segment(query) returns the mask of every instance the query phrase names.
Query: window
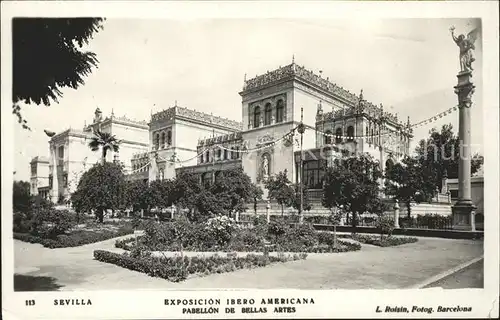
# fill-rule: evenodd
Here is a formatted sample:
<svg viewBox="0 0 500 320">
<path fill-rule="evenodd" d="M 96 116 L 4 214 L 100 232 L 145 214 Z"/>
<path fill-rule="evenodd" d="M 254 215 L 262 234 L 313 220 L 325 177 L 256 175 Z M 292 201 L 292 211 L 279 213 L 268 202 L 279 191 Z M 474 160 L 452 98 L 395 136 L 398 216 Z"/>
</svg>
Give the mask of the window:
<svg viewBox="0 0 500 320">
<path fill-rule="evenodd" d="M 167 131 L 167 144 L 169 147 L 172 143 L 172 133 L 169 129 L 169 131 Z"/>
<path fill-rule="evenodd" d="M 260 107 L 258 106 L 256 106 L 254 110 L 254 128 L 258 128 L 260 125 L 260 116 L 261 112 L 260 111 Z"/>
<path fill-rule="evenodd" d="M 303 168 L 303 182 L 308 188 L 313 189 L 321 189 L 323 186 L 323 180 L 325 172 L 326 162 L 325 160 L 314 160 L 310 161 L 305 161 Z"/>
<path fill-rule="evenodd" d="M 222 177 L 222 172 L 220 171 L 216 171 L 214 177 L 214 181 L 216 182 L 220 181 L 220 180 Z"/>
<path fill-rule="evenodd" d="M 236 154 L 234 150 L 234 147 L 231 147 L 231 159 L 236 159 Z"/>
<path fill-rule="evenodd" d="M 204 162 L 204 156 L 202 153 L 199 157 L 199 162 L 202 163 Z"/>
<path fill-rule="evenodd" d="M 162 132 L 161 135 L 161 147 L 162 149 L 165 148 L 165 132 Z"/>
<path fill-rule="evenodd" d="M 225 148 L 224 151 L 224 158 L 222 159 L 227 160 L 228 158 L 228 152 Z"/>
<path fill-rule="evenodd" d="M 159 146 L 160 136 L 157 132 L 155 135 L 154 145 L 155 149 L 159 149 Z"/>
<path fill-rule="evenodd" d="M 60 146 L 58 149 L 58 154 L 59 160 L 63 160 L 64 158 L 64 146 Z"/>
<path fill-rule="evenodd" d="M 335 142 L 337 143 L 341 143 L 342 141 L 342 137 L 343 131 L 342 133 L 342 128 L 337 128 L 336 131 L 335 136 L 336 134 Z"/>
<path fill-rule="evenodd" d="M 276 114 L 276 123 L 280 123 L 283 122 L 284 118 L 284 106 L 283 99 L 282 101 L 281 99 L 277 101 Z"/>
<path fill-rule="evenodd" d="M 326 145 L 330 145 L 332 142 L 331 136 L 329 136 L 333 133 L 329 130 L 328 129 L 325 133 L 324 140 L 324 144 Z"/>
<path fill-rule="evenodd" d="M 270 103 L 267 103 L 265 107 L 264 121 L 264 125 L 270 125 L 271 123 L 272 112 L 272 108 Z"/>
<path fill-rule="evenodd" d="M 394 164 L 393 160 L 392 159 L 388 159 L 385 164 L 385 168 L 386 172 L 390 172 L 391 171 Z"/>
<path fill-rule="evenodd" d="M 347 132 L 348 140 L 350 141 L 354 140 L 354 128 L 353 126 L 349 126 L 347 130 Z"/>
<path fill-rule="evenodd" d="M 450 195 L 451 199 L 458 199 L 458 190 L 454 189 L 456 190 L 448 190 L 450 191 Z"/>
<path fill-rule="evenodd" d="M 206 151 L 206 161 L 207 163 L 210 162 L 210 151 Z"/>
<path fill-rule="evenodd" d="M 240 155 L 238 151 L 239 151 L 239 147 L 236 147 L 235 151 L 236 149 L 235 155 L 235 159 L 239 159 Z"/>
<path fill-rule="evenodd" d="M 219 150 L 218 148 L 217 153 L 217 160 L 221 160 L 222 153 L 220 148 Z"/>
</svg>

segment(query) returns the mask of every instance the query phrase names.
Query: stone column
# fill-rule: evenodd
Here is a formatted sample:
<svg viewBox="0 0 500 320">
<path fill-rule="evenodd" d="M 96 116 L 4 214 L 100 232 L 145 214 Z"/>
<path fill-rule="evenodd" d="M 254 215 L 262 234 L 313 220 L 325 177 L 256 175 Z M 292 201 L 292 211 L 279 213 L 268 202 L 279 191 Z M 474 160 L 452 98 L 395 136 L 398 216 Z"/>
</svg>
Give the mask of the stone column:
<svg viewBox="0 0 500 320">
<path fill-rule="evenodd" d="M 394 226 L 395 228 L 399 228 L 399 211 L 400 207 L 399 206 L 398 201 L 396 198 L 395 203 L 393 208 L 394 210 Z"/>
<path fill-rule="evenodd" d="M 238 222 L 239 222 L 239 214 L 241 214 L 237 211 L 236 210 L 235 217 L 235 221 Z"/>
<path fill-rule="evenodd" d="M 469 70 L 465 72 L 461 72 L 457 75 L 458 83 L 455 87 L 455 92 L 458 97 L 459 119 L 459 130 L 460 152 L 458 179 L 458 200 L 452 208 L 453 216 L 453 228 L 463 230 L 472 230 L 472 215 L 475 207 L 471 199 L 471 151 L 470 153 L 471 130 L 470 109 L 472 105 L 471 98 L 475 87 L 471 81 L 472 74 Z"/>
</svg>

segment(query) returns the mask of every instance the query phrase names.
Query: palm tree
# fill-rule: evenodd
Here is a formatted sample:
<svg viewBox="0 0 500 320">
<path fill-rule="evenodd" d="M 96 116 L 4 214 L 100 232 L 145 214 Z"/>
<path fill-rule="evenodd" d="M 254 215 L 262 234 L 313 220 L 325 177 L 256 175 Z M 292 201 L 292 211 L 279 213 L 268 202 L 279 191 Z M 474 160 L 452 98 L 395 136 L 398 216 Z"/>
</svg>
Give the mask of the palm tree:
<svg viewBox="0 0 500 320">
<path fill-rule="evenodd" d="M 114 152 L 119 152 L 119 145 L 121 141 L 117 140 L 115 136 L 108 133 L 97 130 L 94 133 L 94 137 L 92 137 L 90 143 L 89 141 L 89 146 L 92 151 L 98 151 L 100 148 L 102 151 L 102 163 L 104 164 L 106 161 L 106 156 L 108 151 L 111 150 Z"/>
</svg>

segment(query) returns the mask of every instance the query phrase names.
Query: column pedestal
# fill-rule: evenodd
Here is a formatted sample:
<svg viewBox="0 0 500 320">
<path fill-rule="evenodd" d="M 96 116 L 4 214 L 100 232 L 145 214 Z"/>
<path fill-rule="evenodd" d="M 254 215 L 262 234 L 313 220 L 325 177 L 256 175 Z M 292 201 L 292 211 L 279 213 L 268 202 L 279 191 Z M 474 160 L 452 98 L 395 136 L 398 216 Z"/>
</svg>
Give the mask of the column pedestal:
<svg viewBox="0 0 500 320">
<path fill-rule="evenodd" d="M 460 200 L 452 207 L 453 221 L 453 229 L 460 230 L 475 231 L 474 218 L 476 207 L 470 200 Z"/>
</svg>

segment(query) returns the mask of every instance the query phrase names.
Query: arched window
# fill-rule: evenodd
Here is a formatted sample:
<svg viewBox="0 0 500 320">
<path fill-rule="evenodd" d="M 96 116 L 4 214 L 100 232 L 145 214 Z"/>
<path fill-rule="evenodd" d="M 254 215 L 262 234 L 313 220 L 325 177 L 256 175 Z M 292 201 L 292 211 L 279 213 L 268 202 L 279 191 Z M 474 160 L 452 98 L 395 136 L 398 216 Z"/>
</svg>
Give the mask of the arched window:
<svg viewBox="0 0 500 320">
<path fill-rule="evenodd" d="M 258 128 L 260 125 L 260 114 L 261 116 L 260 107 L 258 106 L 256 106 L 254 110 L 254 118 L 253 120 L 254 124 L 254 128 Z"/>
<path fill-rule="evenodd" d="M 276 123 L 280 123 L 283 122 L 284 118 L 284 106 L 283 99 L 282 101 L 281 99 L 277 101 L 276 112 Z"/>
<path fill-rule="evenodd" d="M 235 159 L 239 159 L 240 155 L 241 154 L 237 151 L 239 151 L 239 147 L 236 147 L 235 150 L 236 150 L 235 155 Z"/>
<path fill-rule="evenodd" d="M 159 149 L 159 145 L 160 137 L 159 133 L 157 133 L 156 132 L 155 139 L 154 146 L 155 144 L 155 149 Z"/>
<path fill-rule="evenodd" d="M 350 141 L 354 140 L 354 128 L 353 126 L 349 126 L 347 129 L 347 134 L 349 142 Z"/>
<path fill-rule="evenodd" d="M 209 163 L 210 161 L 210 151 L 206 151 L 206 162 Z"/>
<path fill-rule="evenodd" d="M 202 153 L 199 158 L 200 163 L 203 163 L 204 161 L 204 156 Z"/>
<path fill-rule="evenodd" d="M 270 125 L 271 123 L 272 112 L 272 108 L 270 103 L 267 103 L 265 106 L 264 123 L 264 125 Z"/>
<path fill-rule="evenodd" d="M 172 143 L 172 133 L 169 129 L 169 131 L 167 131 L 167 144 L 169 147 Z"/>
<path fill-rule="evenodd" d="M 393 160 L 389 158 L 386 162 L 385 164 L 385 168 L 386 172 L 390 172 L 392 169 L 394 164 Z"/>
<path fill-rule="evenodd" d="M 369 131 L 368 127 L 366 127 L 365 136 L 368 136 L 369 135 Z"/>
<path fill-rule="evenodd" d="M 228 158 L 228 152 L 225 148 L 224 151 L 224 158 L 222 159 L 227 160 Z"/>
<path fill-rule="evenodd" d="M 234 147 L 231 147 L 231 157 L 230 155 L 231 159 L 235 159 L 236 153 L 234 151 Z"/>
<path fill-rule="evenodd" d="M 326 145 L 330 145 L 332 142 L 331 136 L 332 132 L 329 130 L 328 129 L 325 133 L 324 140 L 324 144 Z"/>
<path fill-rule="evenodd" d="M 218 149 L 217 152 L 217 160 L 221 160 L 221 156 L 222 154 L 221 149 Z"/>
<path fill-rule="evenodd" d="M 162 149 L 165 148 L 165 132 L 162 132 L 161 135 L 161 144 L 160 144 Z"/>
<path fill-rule="evenodd" d="M 342 141 L 342 134 L 343 136 L 342 128 L 337 128 L 336 131 L 335 136 L 336 134 L 335 141 L 337 143 L 341 143 Z"/>
</svg>

